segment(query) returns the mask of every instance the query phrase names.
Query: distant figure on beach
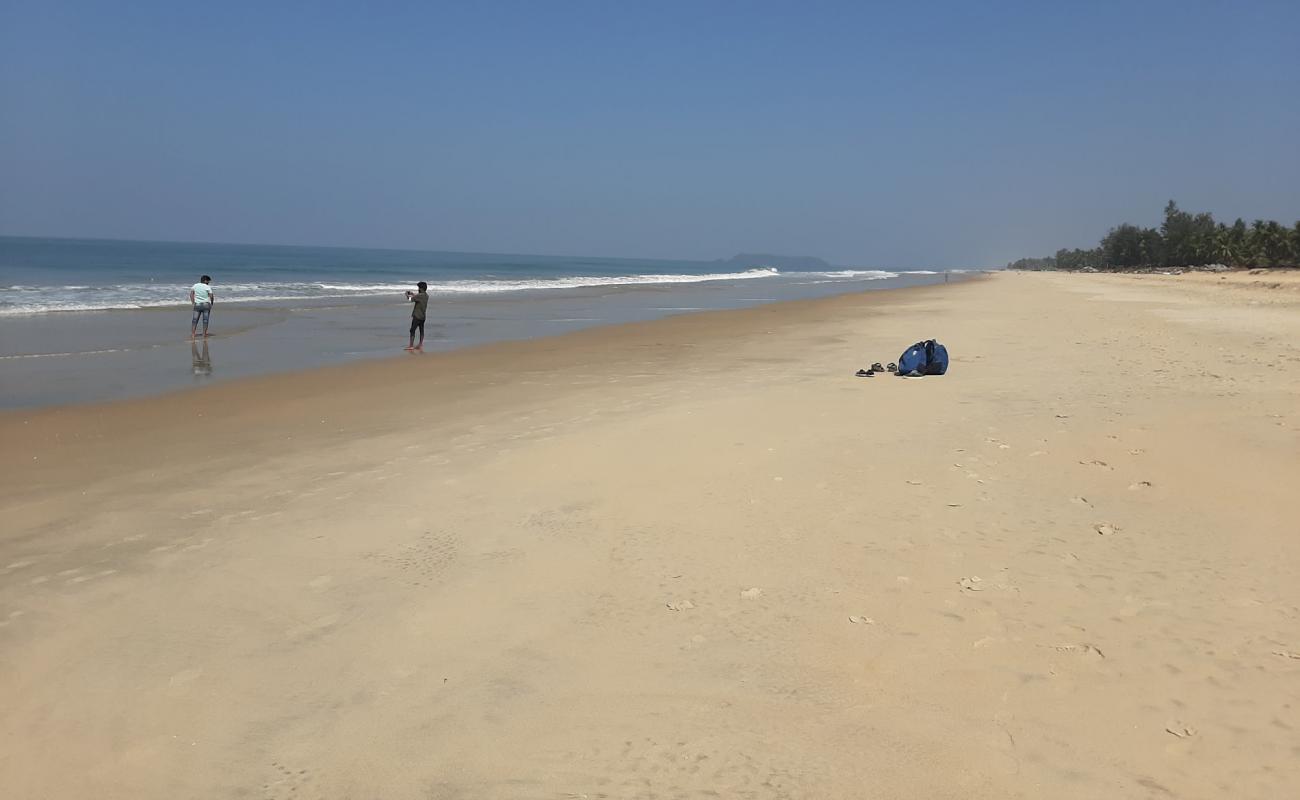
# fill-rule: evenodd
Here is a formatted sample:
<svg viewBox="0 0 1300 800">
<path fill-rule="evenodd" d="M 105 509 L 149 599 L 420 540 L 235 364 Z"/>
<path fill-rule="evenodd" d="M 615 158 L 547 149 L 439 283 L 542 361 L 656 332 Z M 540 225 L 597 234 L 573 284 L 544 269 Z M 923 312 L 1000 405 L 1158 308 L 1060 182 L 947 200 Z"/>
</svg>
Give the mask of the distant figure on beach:
<svg viewBox="0 0 1300 800">
<path fill-rule="evenodd" d="M 207 338 L 208 332 L 211 308 L 215 300 L 215 295 L 210 285 L 211 277 L 207 275 L 203 275 L 198 283 L 194 284 L 190 289 L 189 296 L 193 310 L 191 339 L 195 338 L 200 317 L 203 323 L 203 336 Z"/>
<path fill-rule="evenodd" d="M 428 302 L 427 283 L 421 280 L 417 285 L 418 291 L 414 292 L 407 290 L 406 296 L 413 304 L 408 345 L 405 349 L 409 351 L 422 350 L 425 333 L 424 329 Z M 415 336 L 418 328 L 419 334 L 418 345 Z"/>
</svg>

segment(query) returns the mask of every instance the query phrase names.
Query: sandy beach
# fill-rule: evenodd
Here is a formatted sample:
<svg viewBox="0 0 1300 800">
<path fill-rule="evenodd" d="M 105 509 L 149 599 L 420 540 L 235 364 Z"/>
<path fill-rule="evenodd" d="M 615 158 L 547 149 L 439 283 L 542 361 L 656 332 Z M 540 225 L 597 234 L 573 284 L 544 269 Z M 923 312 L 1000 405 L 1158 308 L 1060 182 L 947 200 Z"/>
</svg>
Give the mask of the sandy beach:
<svg viewBox="0 0 1300 800">
<path fill-rule="evenodd" d="M 1300 283 L 1290 276 L 999 274 L 959 284 L 874 292 L 592 329 L 555 337 L 248 379 L 134 401 L 0 414 L 0 776 L 11 798 L 985 798 L 1280 798 L 1294 793 L 1300 774 Z M 854 371 L 929 336 L 947 343 L 954 361 L 947 377 L 856 379 Z"/>
</svg>

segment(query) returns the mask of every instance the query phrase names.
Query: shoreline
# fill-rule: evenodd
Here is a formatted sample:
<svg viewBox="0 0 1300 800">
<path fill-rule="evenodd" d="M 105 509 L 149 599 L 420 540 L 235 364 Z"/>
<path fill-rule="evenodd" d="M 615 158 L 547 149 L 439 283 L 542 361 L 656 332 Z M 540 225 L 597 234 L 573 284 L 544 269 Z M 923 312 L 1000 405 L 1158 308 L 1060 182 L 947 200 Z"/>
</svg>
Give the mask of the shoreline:
<svg viewBox="0 0 1300 800">
<path fill-rule="evenodd" d="M 1300 477 L 1300 294 L 1281 288 L 1124 276 L 997 274 L 948 286 L 881 291 L 681 316 L 435 354 L 258 377 L 136 400 L 0 414 L 0 727 L 8 785 L 17 796 L 118 798 L 346 796 L 503 798 L 664 796 L 879 797 L 1279 797 L 1300 778 L 1280 710 L 1300 704 L 1300 543 L 1291 488 Z M 948 375 L 914 380 L 852 375 L 927 336 L 946 343 L 953 361 Z"/>
<path fill-rule="evenodd" d="M 265 374 L 387 357 L 406 342 L 405 305 L 370 297 L 343 304 L 274 305 L 227 303 L 217 316 L 206 349 L 187 348 L 189 314 L 152 308 L 88 313 L 62 320 L 54 315 L 0 318 L 0 332 L 6 344 L 0 351 L 0 373 L 8 390 L 0 398 L 0 407 L 16 409 L 146 396 L 157 392 Z M 433 298 L 425 351 L 454 350 L 495 341 L 518 341 L 624 322 L 659 319 L 697 311 L 722 310 L 862 291 L 882 291 L 903 286 L 942 284 L 944 274 L 907 274 L 891 278 L 774 284 L 759 287 L 743 281 L 636 287 L 594 287 L 552 292 Z M 176 321 L 184 322 L 184 336 L 176 335 Z M 960 273 L 957 282 L 979 274 Z M 95 337 L 93 347 L 84 343 L 88 335 Z"/>
</svg>

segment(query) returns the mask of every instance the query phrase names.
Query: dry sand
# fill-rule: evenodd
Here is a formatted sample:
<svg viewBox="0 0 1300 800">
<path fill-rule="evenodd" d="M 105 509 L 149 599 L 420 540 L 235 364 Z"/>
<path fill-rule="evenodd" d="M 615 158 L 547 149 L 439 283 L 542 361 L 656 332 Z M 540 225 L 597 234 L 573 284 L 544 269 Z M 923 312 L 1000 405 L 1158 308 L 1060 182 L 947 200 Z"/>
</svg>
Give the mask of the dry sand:
<svg viewBox="0 0 1300 800">
<path fill-rule="evenodd" d="M 131 403 L 0 416 L 0 778 L 7 798 L 1281 798 L 1300 784 L 1300 406 L 1300 296 L 1249 278 L 1011 274 L 960 284 L 689 316 L 538 341 L 245 381 Z M 955 364 L 943 379 L 853 378 L 852 371 L 927 335 L 949 343 Z"/>
</svg>

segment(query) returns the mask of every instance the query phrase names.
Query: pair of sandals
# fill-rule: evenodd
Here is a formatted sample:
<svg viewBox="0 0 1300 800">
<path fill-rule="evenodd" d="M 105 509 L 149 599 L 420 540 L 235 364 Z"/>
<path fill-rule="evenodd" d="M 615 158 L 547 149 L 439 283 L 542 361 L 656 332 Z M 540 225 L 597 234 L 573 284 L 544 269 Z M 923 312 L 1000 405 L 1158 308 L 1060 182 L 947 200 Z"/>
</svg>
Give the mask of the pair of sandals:
<svg viewBox="0 0 1300 800">
<path fill-rule="evenodd" d="M 872 377 L 879 372 L 884 372 L 897 373 L 897 364 L 891 363 L 885 368 L 878 362 L 872 364 L 868 370 L 860 369 L 854 374 L 859 377 Z"/>
</svg>

